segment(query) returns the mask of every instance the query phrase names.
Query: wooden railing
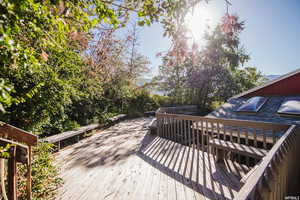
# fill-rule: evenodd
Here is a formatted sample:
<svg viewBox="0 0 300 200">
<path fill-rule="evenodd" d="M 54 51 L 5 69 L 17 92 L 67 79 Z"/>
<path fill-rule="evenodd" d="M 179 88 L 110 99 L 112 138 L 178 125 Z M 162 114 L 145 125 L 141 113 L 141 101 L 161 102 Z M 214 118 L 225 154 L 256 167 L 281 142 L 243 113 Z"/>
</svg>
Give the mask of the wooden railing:
<svg viewBox="0 0 300 200">
<path fill-rule="evenodd" d="M 293 125 L 288 125 L 272 123 L 240 120 L 225 119 L 196 116 L 161 113 L 156 111 L 157 125 L 157 135 L 186 145 L 199 147 L 211 154 L 210 141 L 215 138 L 223 141 L 227 141 L 266 150 L 266 153 L 263 159 L 255 160 L 249 164 L 249 158 L 243 157 L 243 162 L 249 166 L 257 165 L 247 175 L 243 181 L 245 183 L 239 192 L 235 199 L 239 200 L 254 199 L 283 199 L 289 195 L 299 195 L 300 179 L 300 163 L 298 157 L 300 150 L 300 130 Z"/>
<path fill-rule="evenodd" d="M 299 186 L 300 170 L 299 154 L 300 150 L 300 133 L 298 128 L 293 125 L 288 130 L 277 142 L 264 158 L 257 168 L 253 172 L 248 178 L 245 184 L 241 189 L 235 199 L 237 200 L 260 199 L 298 199 L 300 185 Z M 292 198 L 288 198 L 289 195 Z"/>
<path fill-rule="evenodd" d="M 202 147 L 208 146 L 208 139 L 216 138 L 237 143 L 265 149 L 270 149 L 289 127 L 288 125 L 279 124 L 264 122 L 260 122 L 241 120 L 236 120 L 204 117 L 198 116 L 184 115 L 172 114 L 156 112 L 157 124 L 157 132 L 160 137 L 167 138 L 183 144 L 191 145 L 192 141 L 196 142 L 200 140 Z"/>
<path fill-rule="evenodd" d="M 36 145 L 37 141 L 37 136 L 34 135 L 22 130 L 5 123 L 0 122 L 0 145 L 3 149 L 0 154 L 0 164 L 1 194 L 4 199 L 13 200 L 17 199 L 17 162 L 21 163 L 27 166 L 27 183 L 26 187 L 27 191 L 27 199 L 31 199 L 31 172 L 32 150 L 32 146 Z M 5 183 L 4 176 L 5 172 L 4 159 L 8 159 L 7 166 L 7 186 Z M 8 190 L 6 195 L 6 186 Z"/>
</svg>

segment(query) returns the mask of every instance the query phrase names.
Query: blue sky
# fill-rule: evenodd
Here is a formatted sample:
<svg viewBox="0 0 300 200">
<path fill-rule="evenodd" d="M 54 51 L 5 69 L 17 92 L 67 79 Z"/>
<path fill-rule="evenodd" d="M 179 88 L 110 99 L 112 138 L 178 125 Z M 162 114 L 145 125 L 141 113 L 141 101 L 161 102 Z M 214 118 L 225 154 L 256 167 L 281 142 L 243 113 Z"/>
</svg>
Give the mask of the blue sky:
<svg viewBox="0 0 300 200">
<path fill-rule="evenodd" d="M 241 41 L 252 58 L 245 66 L 255 66 L 264 74 L 285 74 L 300 67 L 300 0 L 231 0 L 232 5 L 229 9 L 230 13 L 238 14 L 240 19 L 245 21 L 245 29 L 241 35 Z M 206 25 L 215 26 L 224 14 L 226 7 L 223 0 L 212 0 L 207 4 L 203 1 L 187 19 L 194 36 L 200 43 L 204 43 L 201 40 Z M 160 59 L 155 57 L 156 53 L 167 50 L 170 46 L 170 39 L 162 37 L 163 30 L 160 24 L 155 24 L 149 27 L 139 29 L 140 44 L 141 42 L 140 51 L 151 60 L 152 73 L 157 75 L 157 66 L 161 63 Z"/>
</svg>

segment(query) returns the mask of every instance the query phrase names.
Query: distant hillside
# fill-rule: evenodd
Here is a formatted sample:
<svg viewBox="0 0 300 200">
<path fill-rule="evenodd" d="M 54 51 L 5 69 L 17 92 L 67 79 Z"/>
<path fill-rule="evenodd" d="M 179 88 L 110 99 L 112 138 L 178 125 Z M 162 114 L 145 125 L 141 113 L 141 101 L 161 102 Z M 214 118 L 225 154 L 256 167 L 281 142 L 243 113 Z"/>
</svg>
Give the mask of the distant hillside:
<svg viewBox="0 0 300 200">
<path fill-rule="evenodd" d="M 142 77 L 144 78 L 139 78 L 136 82 L 137 85 L 140 86 L 141 86 L 147 83 L 151 82 L 151 78 L 146 78 Z"/>
<path fill-rule="evenodd" d="M 139 79 L 136 81 L 137 86 L 142 86 L 147 83 L 149 83 L 153 80 L 151 78 L 147 78 L 143 77 Z M 165 93 L 163 91 L 159 91 L 154 88 L 147 88 L 150 89 L 150 93 L 153 94 L 162 95 L 162 97 Z"/>
<path fill-rule="evenodd" d="M 272 80 L 277 78 L 281 76 L 282 75 L 265 75 L 265 78 L 269 80 Z"/>
</svg>

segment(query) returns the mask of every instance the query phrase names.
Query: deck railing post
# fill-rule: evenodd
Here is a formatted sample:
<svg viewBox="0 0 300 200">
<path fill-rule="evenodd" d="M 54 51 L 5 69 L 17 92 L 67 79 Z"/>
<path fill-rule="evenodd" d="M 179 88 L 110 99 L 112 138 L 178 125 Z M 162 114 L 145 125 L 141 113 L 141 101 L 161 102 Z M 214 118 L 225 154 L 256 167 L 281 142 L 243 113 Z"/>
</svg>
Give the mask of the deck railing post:
<svg viewBox="0 0 300 200">
<path fill-rule="evenodd" d="M 27 200 L 31 200 L 32 198 L 32 188 L 31 173 L 32 163 L 31 165 L 32 159 L 32 146 L 29 146 L 28 149 L 28 156 L 27 171 Z"/>
<path fill-rule="evenodd" d="M 8 195 L 8 199 L 11 200 L 15 200 L 17 199 L 16 192 L 16 169 L 17 171 L 16 164 L 16 148 L 17 147 L 13 146 L 9 149 L 10 156 L 8 160 Z"/>
</svg>

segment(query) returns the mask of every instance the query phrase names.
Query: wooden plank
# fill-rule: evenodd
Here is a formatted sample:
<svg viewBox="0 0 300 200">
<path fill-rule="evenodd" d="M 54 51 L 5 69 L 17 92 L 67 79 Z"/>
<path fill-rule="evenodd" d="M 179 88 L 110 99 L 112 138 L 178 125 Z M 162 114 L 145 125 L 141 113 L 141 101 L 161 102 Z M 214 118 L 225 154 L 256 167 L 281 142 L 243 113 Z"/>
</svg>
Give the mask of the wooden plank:
<svg viewBox="0 0 300 200">
<path fill-rule="evenodd" d="M 240 144 L 232 142 L 215 139 L 213 139 L 209 141 L 210 145 L 215 146 L 215 147 L 230 151 L 255 158 L 259 159 L 263 157 L 267 154 L 267 152 L 266 150 L 253 147 Z"/>
<path fill-rule="evenodd" d="M 78 128 L 79 129 L 65 132 L 55 135 L 42 139 L 41 141 L 45 142 L 54 143 L 70 138 L 86 132 L 100 127 L 102 126 L 99 124 L 90 124 L 90 125 Z"/>
<path fill-rule="evenodd" d="M 7 177 L 8 187 L 8 199 L 11 200 L 15 200 L 17 199 L 16 192 L 17 194 L 16 187 L 17 176 L 16 157 L 16 147 L 12 146 L 9 151 L 10 153 L 10 157 L 8 160 L 8 173 Z"/>
<path fill-rule="evenodd" d="M 101 124 L 97 123 L 88 125 L 87 126 L 83 126 L 74 130 L 68 131 L 61 133 L 48 137 L 41 139 L 41 141 L 46 142 L 52 143 L 56 143 L 63 140 L 76 136 L 77 136 L 86 132 L 89 131 L 99 128 L 107 126 L 109 124 L 111 124 L 119 121 L 120 120 L 125 118 L 126 116 L 125 114 L 121 114 L 114 117 L 108 119 L 108 124 Z"/>
<path fill-rule="evenodd" d="M 23 130 L 13 126 L 0 121 L 0 137 L 14 140 L 20 143 L 25 143 L 28 145 L 36 145 L 38 140 L 37 136 Z"/>
</svg>

